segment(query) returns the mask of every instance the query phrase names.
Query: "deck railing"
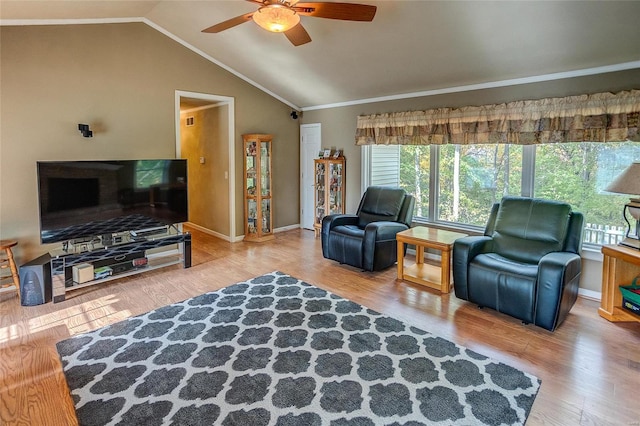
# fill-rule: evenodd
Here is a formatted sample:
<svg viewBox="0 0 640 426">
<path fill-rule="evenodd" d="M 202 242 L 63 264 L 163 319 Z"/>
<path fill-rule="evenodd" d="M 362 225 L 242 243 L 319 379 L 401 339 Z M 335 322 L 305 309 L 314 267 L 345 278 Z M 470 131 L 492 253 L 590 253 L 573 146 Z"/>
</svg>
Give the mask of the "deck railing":
<svg viewBox="0 0 640 426">
<path fill-rule="evenodd" d="M 626 233 L 626 227 L 586 223 L 585 230 L 583 238 L 583 242 L 597 244 L 616 244 L 623 240 Z"/>
</svg>

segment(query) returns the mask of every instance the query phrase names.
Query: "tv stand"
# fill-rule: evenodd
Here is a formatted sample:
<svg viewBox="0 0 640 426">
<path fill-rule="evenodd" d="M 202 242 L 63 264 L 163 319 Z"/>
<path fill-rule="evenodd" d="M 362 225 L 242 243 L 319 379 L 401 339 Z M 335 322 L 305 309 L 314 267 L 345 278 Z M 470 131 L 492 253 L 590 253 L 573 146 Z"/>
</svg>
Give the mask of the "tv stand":
<svg viewBox="0 0 640 426">
<path fill-rule="evenodd" d="M 185 269 L 191 267 L 191 234 L 172 226 L 146 232 L 144 237 L 131 235 L 129 232 L 111 235 L 111 238 L 93 239 L 85 243 L 76 244 L 64 243 L 61 249 L 50 252 L 51 258 L 52 293 L 54 303 L 65 301 L 67 292 L 136 274 L 181 263 Z"/>
<path fill-rule="evenodd" d="M 168 231 L 166 226 L 163 227 L 155 227 L 146 229 L 130 231 L 130 235 L 133 237 L 138 237 L 138 238 L 156 234 Z"/>
</svg>

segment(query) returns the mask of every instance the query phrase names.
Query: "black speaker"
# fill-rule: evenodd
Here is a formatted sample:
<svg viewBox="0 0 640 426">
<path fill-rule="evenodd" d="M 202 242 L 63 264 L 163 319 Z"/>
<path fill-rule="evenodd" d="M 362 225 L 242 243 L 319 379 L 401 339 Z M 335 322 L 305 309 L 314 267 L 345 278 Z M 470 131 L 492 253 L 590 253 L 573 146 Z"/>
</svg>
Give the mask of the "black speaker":
<svg viewBox="0 0 640 426">
<path fill-rule="evenodd" d="M 48 253 L 24 264 L 19 268 L 20 282 L 20 298 L 22 306 L 31 306 L 43 304 L 52 301 L 51 257 Z"/>
</svg>

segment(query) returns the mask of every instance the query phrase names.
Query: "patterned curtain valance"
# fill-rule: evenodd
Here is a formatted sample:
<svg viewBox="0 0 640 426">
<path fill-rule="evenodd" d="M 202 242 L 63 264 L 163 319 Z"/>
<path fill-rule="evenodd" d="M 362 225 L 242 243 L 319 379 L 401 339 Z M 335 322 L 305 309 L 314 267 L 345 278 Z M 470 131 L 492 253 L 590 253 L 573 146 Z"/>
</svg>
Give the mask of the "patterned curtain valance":
<svg viewBox="0 0 640 426">
<path fill-rule="evenodd" d="M 616 93 L 602 93 L 561 98 L 520 101 L 502 104 L 456 108 L 448 108 L 359 116 L 357 122 L 356 145 L 381 144 L 418 145 L 441 144 L 473 144 L 504 143 L 521 145 L 571 142 L 612 142 L 629 140 L 640 142 L 639 122 L 640 116 L 640 89 Z"/>
</svg>

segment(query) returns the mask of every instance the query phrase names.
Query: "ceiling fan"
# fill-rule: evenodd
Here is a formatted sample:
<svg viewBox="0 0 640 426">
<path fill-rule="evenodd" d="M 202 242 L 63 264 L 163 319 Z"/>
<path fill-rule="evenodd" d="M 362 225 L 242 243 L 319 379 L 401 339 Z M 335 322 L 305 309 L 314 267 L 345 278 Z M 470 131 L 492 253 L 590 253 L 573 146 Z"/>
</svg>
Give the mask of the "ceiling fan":
<svg viewBox="0 0 640 426">
<path fill-rule="evenodd" d="M 369 5 L 350 3 L 318 2 L 307 2 L 299 3 L 299 0 L 245 0 L 261 5 L 258 10 L 235 17 L 202 30 L 206 33 L 217 33 L 251 20 L 266 30 L 273 32 L 282 32 L 294 46 L 298 46 L 310 42 L 311 38 L 300 22 L 300 15 L 341 20 L 356 21 L 372 21 L 375 15 L 377 7 Z"/>
</svg>

